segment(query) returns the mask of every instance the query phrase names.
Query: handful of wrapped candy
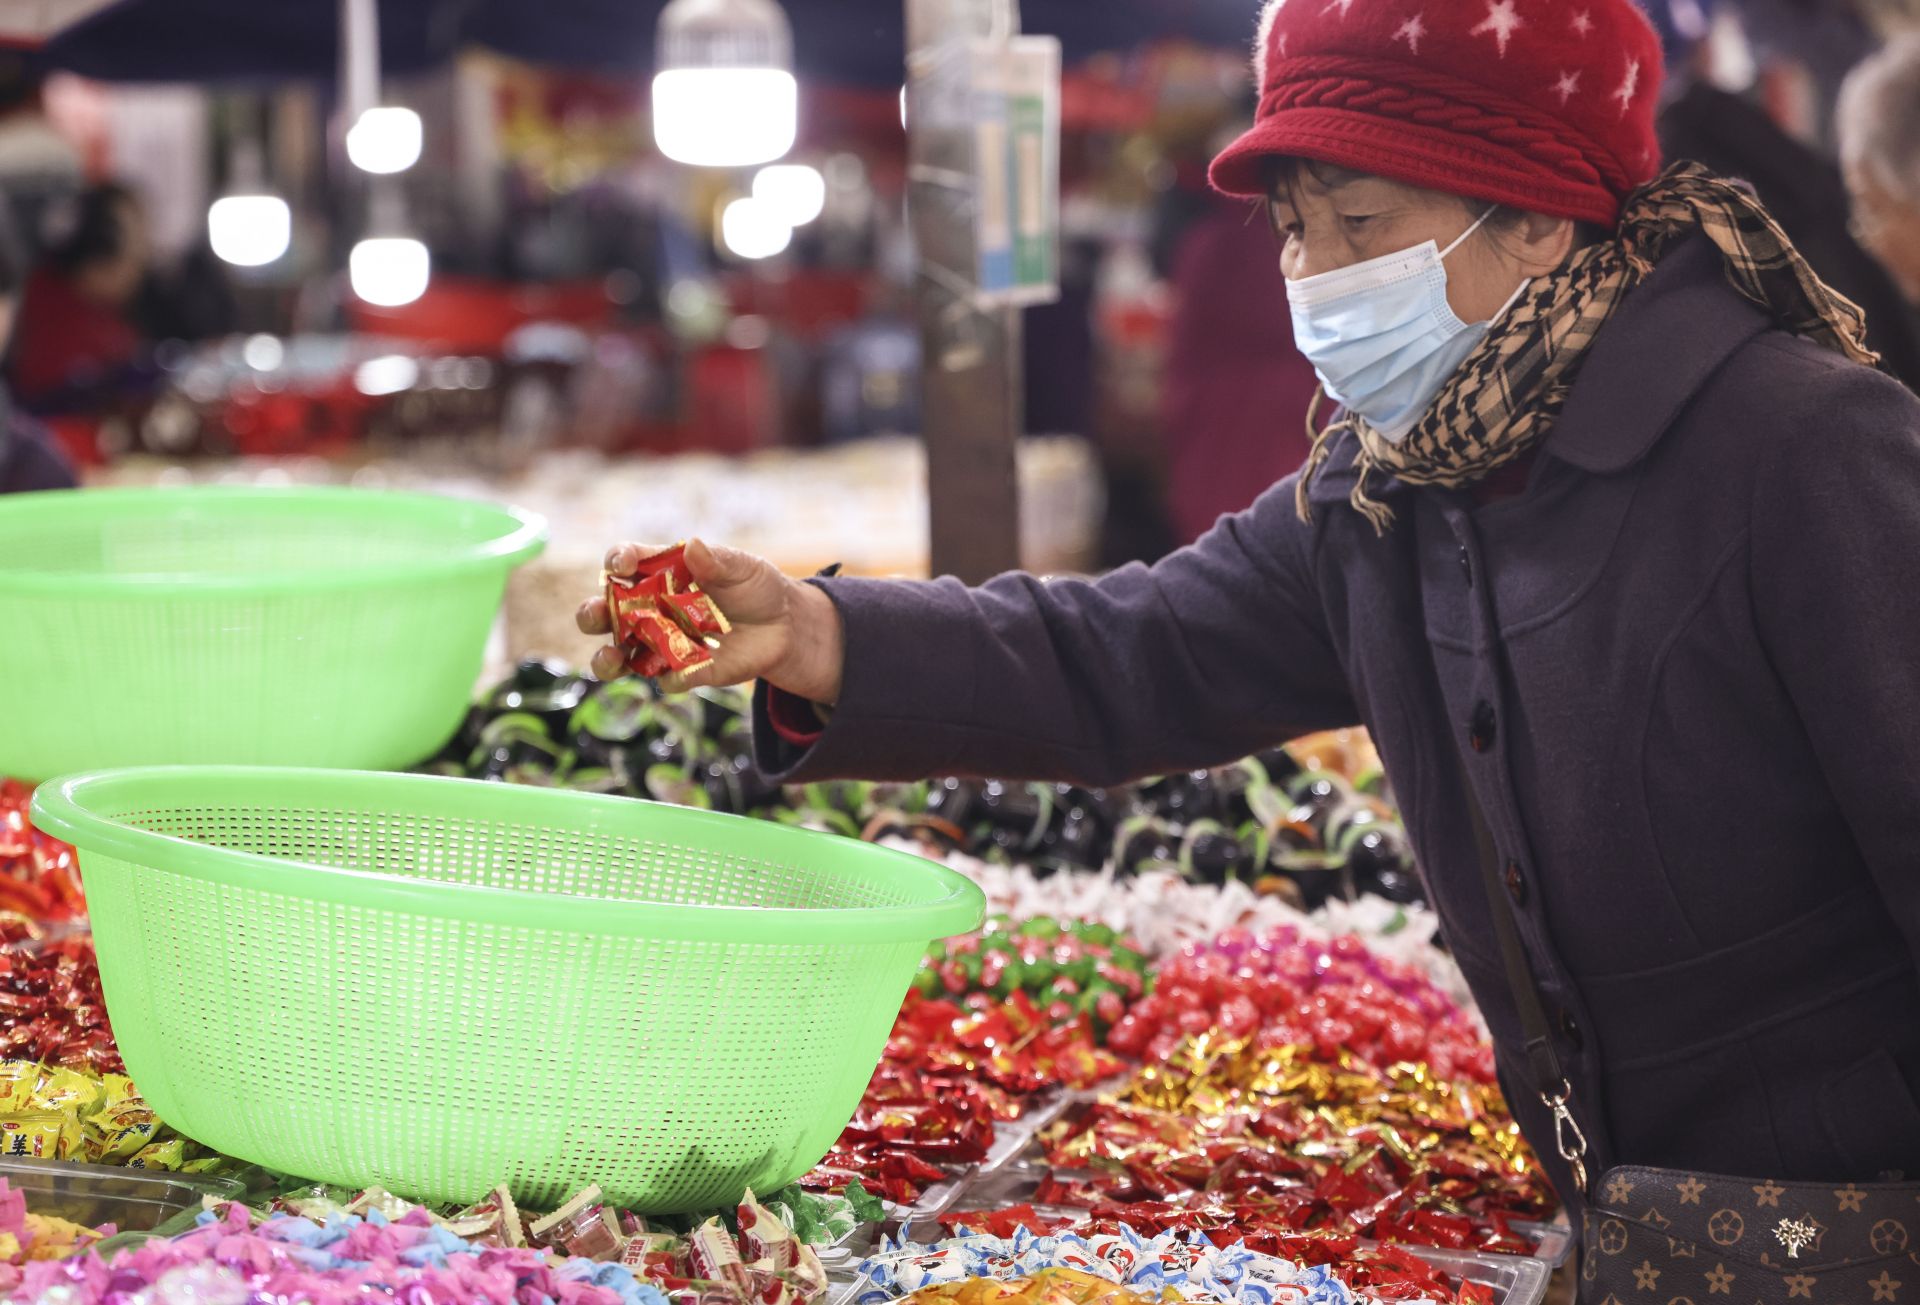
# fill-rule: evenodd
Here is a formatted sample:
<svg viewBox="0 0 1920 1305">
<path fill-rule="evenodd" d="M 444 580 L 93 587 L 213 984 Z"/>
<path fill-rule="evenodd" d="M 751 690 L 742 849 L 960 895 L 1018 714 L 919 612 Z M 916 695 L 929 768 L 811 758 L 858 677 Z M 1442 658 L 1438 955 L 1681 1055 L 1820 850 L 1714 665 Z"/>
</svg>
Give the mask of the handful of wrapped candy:
<svg viewBox="0 0 1920 1305">
<path fill-rule="evenodd" d="M 874 1305 L 983 1278 L 1008 1281 L 1061 1272 L 1085 1275 L 1125 1288 L 1149 1300 L 1194 1302 L 1204 1305 L 1338 1305 L 1375 1298 L 1357 1294 L 1329 1267 L 1308 1265 L 1253 1250 L 1241 1243 L 1220 1244 L 1199 1233 L 1162 1233 L 1144 1236 L 1129 1226 L 1119 1225 L 1081 1233 L 1036 1234 L 1021 1226 L 1006 1236 L 965 1232 L 930 1248 L 888 1244 L 858 1267 L 857 1305 Z M 1441 1293 L 1430 1299 L 1451 1302 L 1457 1296 L 1438 1283 Z"/>
<path fill-rule="evenodd" d="M 1165 1062 L 1182 1039 L 1216 1029 L 1231 1039 L 1259 1035 L 1264 1042 L 1310 1045 L 1327 1056 L 1344 1053 L 1377 1067 L 1422 1060 L 1442 1079 L 1467 1078 L 1487 1084 L 1495 1080 L 1491 1049 L 1477 1024 L 1423 973 L 1378 957 L 1356 938 L 1344 937 L 1322 942 L 1307 939 L 1293 926 L 1282 926 L 1259 936 L 1231 929 L 1209 944 L 1189 947 L 1157 972 L 1153 991 L 1139 1000 L 1114 1027 L 1108 1041 L 1113 1050 L 1151 1062 Z"/>
<path fill-rule="evenodd" d="M 86 908 L 74 848 L 34 828 L 29 812 L 33 787 L 10 779 L 0 780 L 0 914 L 15 913 L 37 923 L 60 923 L 85 917 Z"/>
<path fill-rule="evenodd" d="M 121 1075 L 125 1069 L 109 1026 L 92 939 L 84 934 L 48 939 L 36 925 L 18 916 L 0 916 L 0 1058 L 19 1058 Z"/>
<path fill-rule="evenodd" d="M 614 642 L 626 655 L 631 673 L 649 679 L 703 665 L 713 660 L 708 641 L 731 631 L 725 616 L 694 580 L 686 562 L 684 543 L 640 560 L 632 577 L 607 575 L 605 584 Z"/>
<path fill-rule="evenodd" d="M 1557 1202 L 1494 1086 L 1442 1079 L 1424 1064 L 1377 1068 L 1341 1051 L 1329 1055 L 1314 1047 L 1204 1034 L 1177 1047 L 1168 1064 L 1141 1069 L 1129 1088 L 1048 1137 L 1054 1174 L 1037 1195 L 1044 1203 L 1089 1206 L 1111 1201 L 1206 1201 L 1260 1209 L 1271 1226 L 1302 1232 L 1321 1230 L 1426 1245 L 1526 1253 L 1527 1245 L 1508 1230 L 1509 1220 L 1546 1218 Z"/>
</svg>

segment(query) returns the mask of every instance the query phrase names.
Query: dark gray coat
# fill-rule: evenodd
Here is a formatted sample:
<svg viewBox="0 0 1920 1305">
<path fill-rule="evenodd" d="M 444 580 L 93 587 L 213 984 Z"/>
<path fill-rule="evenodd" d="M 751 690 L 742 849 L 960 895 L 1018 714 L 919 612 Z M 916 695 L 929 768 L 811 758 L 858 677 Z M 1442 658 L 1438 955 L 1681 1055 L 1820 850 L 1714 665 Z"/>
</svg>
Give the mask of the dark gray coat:
<svg viewBox="0 0 1920 1305">
<path fill-rule="evenodd" d="M 1101 782 L 1223 762 L 1306 731 L 1363 722 L 1383 751 L 1445 929 L 1493 1029 L 1517 1114 L 1561 1181 L 1544 1112 L 1531 1097 L 1458 779 L 1457 746 L 1477 735 L 1468 771 L 1493 828 L 1534 968 L 1548 993 L 1599 1165 L 1629 1162 L 1771 1178 L 1863 1180 L 1920 1166 L 1920 402 L 1897 383 L 1778 330 L 1725 282 L 1712 248 L 1700 238 L 1675 250 L 1597 340 L 1524 494 L 1480 508 L 1460 493 L 1376 484 L 1398 521 L 1382 539 L 1349 506 L 1351 442 L 1313 488 L 1314 523 L 1297 520 L 1291 479 L 1185 552 L 1090 583 L 1007 576 L 974 591 L 955 583 L 828 582 L 848 631 L 844 694 L 827 734 L 804 755 L 761 728 L 762 765 L 793 777 L 990 774 Z"/>
</svg>

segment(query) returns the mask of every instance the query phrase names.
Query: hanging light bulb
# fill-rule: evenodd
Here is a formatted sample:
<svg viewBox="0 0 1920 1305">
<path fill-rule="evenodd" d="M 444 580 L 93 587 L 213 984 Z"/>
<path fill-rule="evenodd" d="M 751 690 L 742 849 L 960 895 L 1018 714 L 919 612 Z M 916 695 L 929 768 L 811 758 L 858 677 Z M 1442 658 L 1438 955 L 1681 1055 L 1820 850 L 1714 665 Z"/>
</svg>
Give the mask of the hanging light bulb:
<svg viewBox="0 0 1920 1305">
<path fill-rule="evenodd" d="M 782 164 L 762 168 L 754 177 L 751 193 L 754 201 L 768 206 L 792 228 L 804 226 L 819 218 L 824 210 L 826 197 L 826 180 L 818 169 L 804 164 Z"/>
<path fill-rule="evenodd" d="M 373 193 L 368 234 L 354 246 L 349 255 L 349 279 L 354 294 L 366 303 L 383 307 L 398 307 L 415 301 L 425 293 L 431 276 L 431 256 L 426 246 L 407 232 L 403 199 L 393 183 L 386 183 Z"/>
<path fill-rule="evenodd" d="M 208 211 L 208 237 L 214 253 L 225 262 L 242 267 L 260 267 L 274 262 L 287 253 L 291 242 L 291 209 L 285 200 L 267 189 L 259 144 L 245 140 L 234 147 L 229 193 L 213 202 Z"/>
<path fill-rule="evenodd" d="M 659 66 L 653 85 L 654 134 L 662 153 L 678 162 L 708 167 L 746 167 L 775 161 L 790 151 L 797 136 L 798 87 L 792 72 L 791 29 L 777 0 L 671 0 L 659 22 Z"/>
<path fill-rule="evenodd" d="M 289 206 L 283 199 L 269 194 L 228 195 L 213 202 L 208 211 L 208 235 L 213 252 L 225 262 L 242 267 L 257 267 L 275 262 L 287 252 L 291 242 L 291 215 Z"/>
<path fill-rule="evenodd" d="M 352 290 L 361 300 L 377 306 L 398 307 L 420 299 L 430 280 L 430 255 L 425 245 L 417 239 L 406 237 L 371 237 L 359 241 L 350 252 L 349 267 Z"/>
<path fill-rule="evenodd" d="M 423 128 L 419 115 L 409 107 L 379 106 L 364 110 L 346 133 L 345 142 L 349 160 L 363 171 L 378 174 L 391 174 L 405 171 L 417 162 L 422 152 Z"/>
<path fill-rule="evenodd" d="M 721 236 L 723 245 L 732 255 L 745 260 L 756 261 L 777 256 L 788 248 L 792 242 L 793 229 L 772 206 L 757 198 L 740 198 L 726 204 L 721 217 Z"/>
</svg>

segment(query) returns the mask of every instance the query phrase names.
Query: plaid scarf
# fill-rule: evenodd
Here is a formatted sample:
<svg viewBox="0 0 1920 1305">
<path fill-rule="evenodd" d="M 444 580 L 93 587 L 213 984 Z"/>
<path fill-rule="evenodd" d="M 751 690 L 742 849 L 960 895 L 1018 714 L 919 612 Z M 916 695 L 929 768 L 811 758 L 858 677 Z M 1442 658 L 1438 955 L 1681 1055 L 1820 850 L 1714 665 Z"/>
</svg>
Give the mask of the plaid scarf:
<svg viewBox="0 0 1920 1305">
<path fill-rule="evenodd" d="M 1393 520 L 1391 510 L 1368 495 L 1369 477 L 1380 471 L 1413 485 L 1469 486 L 1538 445 L 1558 418 L 1588 348 L 1631 290 L 1647 278 L 1670 245 L 1698 229 L 1719 247 L 1732 286 L 1771 314 L 1781 326 L 1870 366 L 1879 360 L 1867 347 L 1861 309 L 1823 284 L 1754 195 L 1695 163 L 1679 162 L 1628 198 L 1616 236 L 1578 251 L 1557 273 L 1534 281 L 1449 381 L 1429 411 L 1401 443 L 1392 443 L 1352 413 L 1315 432 L 1319 395 L 1306 417 L 1312 448 L 1297 485 L 1297 510 L 1309 521 L 1308 487 L 1328 459 L 1335 436 L 1351 428 L 1361 443 L 1351 504 L 1383 534 Z"/>
</svg>

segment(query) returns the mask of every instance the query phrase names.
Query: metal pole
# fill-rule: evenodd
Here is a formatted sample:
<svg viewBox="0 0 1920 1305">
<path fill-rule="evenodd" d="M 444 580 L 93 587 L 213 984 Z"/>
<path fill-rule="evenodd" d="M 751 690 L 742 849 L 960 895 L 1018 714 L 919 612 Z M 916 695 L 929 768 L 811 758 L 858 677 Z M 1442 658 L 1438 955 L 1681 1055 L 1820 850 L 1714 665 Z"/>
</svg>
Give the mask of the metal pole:
<svg viewBox="0 0 1920 1305">
<path fill-rule="evenodd" d="M 1018 30 L 1012 0 L 906 0 L 909 185 L 908 215 L 918 260 L 916 298 L 923 357 L 922 420 L 927 453 L 932 572 L 976 584 L 1020 565 L 1019 516 L 1016 452 L 1023 425 L 1022 322 L 1018 308 L 978 308 L 969 294 L 975 247 L 972 170 L 973 132 L 966 110 L 966 87 L 955 71 L 960 43 Z"/>
<path fill-rule="evenodd" d="M 340 11 L 341 32 L 339 89 L 343 128 L 350 128 L 364 111 L 378 105 L 380 56 L 376 0 L 342 0 Z"/>
</svg>

